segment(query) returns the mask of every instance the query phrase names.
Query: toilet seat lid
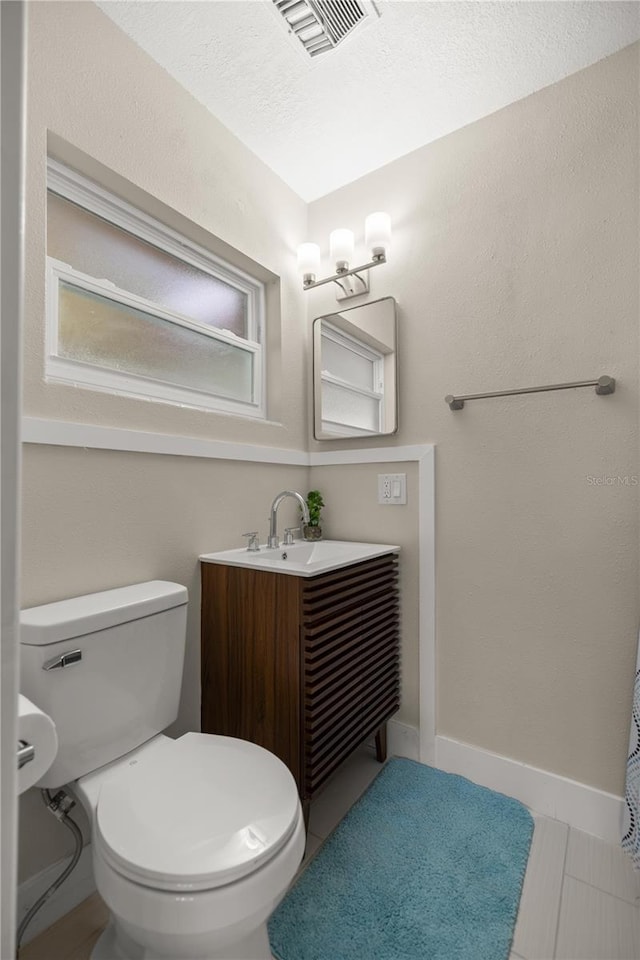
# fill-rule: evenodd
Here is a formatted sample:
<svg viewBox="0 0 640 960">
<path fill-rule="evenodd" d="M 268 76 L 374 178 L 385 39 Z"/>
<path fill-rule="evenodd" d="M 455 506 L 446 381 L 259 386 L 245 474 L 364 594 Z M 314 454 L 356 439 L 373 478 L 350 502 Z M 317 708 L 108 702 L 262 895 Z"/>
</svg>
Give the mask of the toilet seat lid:
<svg viewBox="0 0 640 960">
<path fill-rule="evenodd" d="M 228 737 L 190 733 L 176 740 L 165 740 L 145 758 L 135 761 L 122 773 L 106 781 L 100 790 L 95 817 L 96 848 L 113 868 L 135 882 L 152 888 L 174 890 L 205 890 L 235 881 L 275 855 L 291 836 L 296 825 L 300 807 L 295 781 L 286 766 L 274 755 L 253 743 Z"/>
</svg>

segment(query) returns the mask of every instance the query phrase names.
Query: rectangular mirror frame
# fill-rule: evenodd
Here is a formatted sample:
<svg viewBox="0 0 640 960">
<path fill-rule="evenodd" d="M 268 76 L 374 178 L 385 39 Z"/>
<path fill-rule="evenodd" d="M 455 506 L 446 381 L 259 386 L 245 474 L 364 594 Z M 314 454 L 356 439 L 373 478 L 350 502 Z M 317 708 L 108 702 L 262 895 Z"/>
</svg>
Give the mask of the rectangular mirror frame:
<svg viewBox="0 0 640 960">
<path fill-rule="evenodd" d="M 314 435 L 315 439 L 324 441 L 395 434 L 398 428 L 397 320 L 396 300 L 392 297 L 386 297 L 331 314 L 320 315 L 313 322 L 313 371 Z M 323 416 L 323 386 L 333 387 L 337 393 L 344 391 L 360 396 L 364 407 L 369 399 L 375 403 L 377 391 L 344 381 L 339 377 L 331 378 L 325 370 L 323 378 L 322 341 L 328 330 L 339 350 L 341 345 L 348 349 L 349 342 L 354 343 L 354 352 L 372 364 L 372 372 L 379 369 L 383 385 L 379 401 L 379 424 L 377 429 L 371 429 L 346 422 L 335 423 L 335 432 L 327 428 L 327 421 Z M 388 316 L 380 316 L 381 311 L 386 311 Z M 381 329 L 381 324 L 386 324 L 388 329 Z M 325 402 L 328 394 L 326 388 L 324 394 Z M 325 383 L 327 377 L 334 382 Z M 368 330 L 367 323 L 373 328 Z"/>
</svg>

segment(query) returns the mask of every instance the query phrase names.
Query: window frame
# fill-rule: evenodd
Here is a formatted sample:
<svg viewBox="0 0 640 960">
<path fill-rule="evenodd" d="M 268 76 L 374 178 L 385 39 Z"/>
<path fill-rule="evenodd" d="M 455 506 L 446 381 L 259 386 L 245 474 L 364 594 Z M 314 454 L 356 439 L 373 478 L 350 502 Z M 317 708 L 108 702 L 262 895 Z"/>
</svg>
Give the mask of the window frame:
<svg viewBox="0 0 640 960">
<path fill-rule="evenodd" d="M 247 296 L 247 338 L 203 324 L 118 287 L 110 281 L 89 276 L 47 254 L 45 381 L 82 386 L 95 391 L 242 416 L 246 418 L 266 420 L 266 378 L 265 321 L 266 305 L 265 284 L 207 250 L 54 159 L 47 158 L 47 191 L 69 201 L 137 238 L 237 289 Z M 59 306 L 58 291 L 60 280 L 70 285 L 189 329 L 252 354 L 253 358 L 252 397 L 250 401 L 239 401 L 186 386 L 182 387 L 142 375 L 126 373 L 58 355 Z"/>
</svg>

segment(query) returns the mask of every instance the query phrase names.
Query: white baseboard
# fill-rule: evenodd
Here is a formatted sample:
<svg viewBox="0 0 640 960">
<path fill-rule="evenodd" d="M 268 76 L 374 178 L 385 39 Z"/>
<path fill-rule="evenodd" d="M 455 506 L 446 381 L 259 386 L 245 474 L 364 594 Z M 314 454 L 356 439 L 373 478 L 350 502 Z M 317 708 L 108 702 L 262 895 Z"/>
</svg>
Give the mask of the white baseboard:
<svg viewBox="0 0 640 960">
<path fill-rule="evenodd" d="M 395 720 L 390 720 L 387 724 L 387 752 L 388 756 L 396 756 L 403 757 L 414 760 L 419 760 L 419 734 L 418 729 L 414 727 Z"/>
<path fill-rule="evenodd" d="M 68 878 L 40 909 L 27 928 L 22 943 L 24 945 L 71 910 L 95 891 L 93 875 L 91 844 L 86 844 L 83 850 L 78 863 Z M 18 889 L 18 926 L 29 909 L 62 872 L 71 859 L 70 857 L 59 861 L 21 884 Z"/>
<path fill-rule="evenodd" d="M 477 747 L 442 736 L 436 736 L 436 766 L 444 771 L 459 774 L 473 781 L 519 800 L 534 812 L 562 821 L 575 828 L 616 844 L 620 842 L 624 802 L 622 798 L 590 786 L 500 755 L 494 754 Z"/>
</svg>

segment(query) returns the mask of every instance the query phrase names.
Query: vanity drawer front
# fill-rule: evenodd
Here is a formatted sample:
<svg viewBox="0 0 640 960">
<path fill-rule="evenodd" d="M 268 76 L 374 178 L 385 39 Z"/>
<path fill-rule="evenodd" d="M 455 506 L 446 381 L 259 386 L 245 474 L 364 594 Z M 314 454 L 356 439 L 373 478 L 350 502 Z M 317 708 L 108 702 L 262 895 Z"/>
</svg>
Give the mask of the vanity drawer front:
<svg viewBox="0 0 640 960">
<path fill-rule="evenodd" d="M 397 555 L 387 555 L 306 582 L 302 589 L 303 699 L 303 724 L 305 792 L 312 796 L 352 750 L 385 722 L 399 707 L 399 600 Z"/>
</svg>

